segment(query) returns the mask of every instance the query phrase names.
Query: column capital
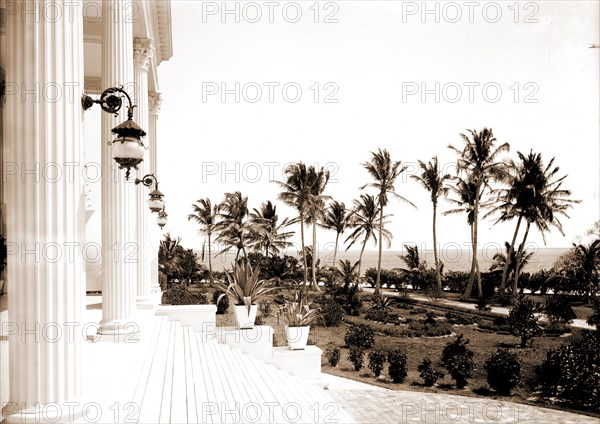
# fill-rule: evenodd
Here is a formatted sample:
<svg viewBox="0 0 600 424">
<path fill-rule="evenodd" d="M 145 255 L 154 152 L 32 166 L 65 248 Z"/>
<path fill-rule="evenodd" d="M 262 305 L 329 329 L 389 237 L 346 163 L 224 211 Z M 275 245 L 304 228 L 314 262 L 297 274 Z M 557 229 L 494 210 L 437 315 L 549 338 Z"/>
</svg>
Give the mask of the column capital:
<svg viewBox="0 0 600 424">
<path fill-rule="evenodd" d="M 158 115 L 162 102 L 162 97 L 161 93 L 148 93 L 149 111 L 150 115 Z"/>
<path fill-rule="evenodd" d="M 135 37 L 133 40 L 133 55 L 134 65 L 136 68 L 139 67 L 147 69 L 151 59 L 152 59 L 154 50 L 154 42 L 152 39 Z"/>
</svg>

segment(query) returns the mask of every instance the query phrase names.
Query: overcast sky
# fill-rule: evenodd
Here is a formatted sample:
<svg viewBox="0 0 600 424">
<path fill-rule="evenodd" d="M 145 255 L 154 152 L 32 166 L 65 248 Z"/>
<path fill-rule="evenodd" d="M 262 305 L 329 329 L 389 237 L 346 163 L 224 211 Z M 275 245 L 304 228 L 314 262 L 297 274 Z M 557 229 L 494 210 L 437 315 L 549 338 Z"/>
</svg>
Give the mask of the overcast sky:
<svg viewBox="0 0 600 424">
<path fill-rule="evenodd" d="M 556 230 L 547 235 L 547 247 L 566 247 L 600 218 L 599 51 L 589 45 L 599 43 L 598 1 L 481 2 L 427 2 L 429 13 L 422 9 L 422 2 L 378 1 L 300 2 L 226 2 L 230 13 L 224 13 L 222 2 L 172 1 L 172 6 L 174 57 L 159 67 L 163 103 L 159 117 L 159 181 L 166 198 L 169 222 L 164 230 L 183 238 L 182 245 L 199 249 L 204 238 L 197 235 L 198 225 L 186 221 L 193 201 L 203 197 L 219 203 L 225 192 L 239 191 L 248 196 L 251 209 L 266 200 L 276 200 L 279 188 L 270 179 L 281 180 L 286 163 L 301 161 L 327 167 L 332 173 L 326 194 L 349 205 L 360 195 L 359 187 L 371 180 L 361 165 L 376 148 L 387 148 L 395 159 L 409 165 L 408 175 L 396 183 L 396 191 L 417 205 L 418 210 L 392 200 L 387 212 L 392 214 L 393 249 L 400 250 L 404 243 L 417 242 L 431 248 L 431 205 L 428 194 L 407 176 L 415 172 L 416 159 L 427 161 L 435 155 L 451 173 L 455 156 L 446 146 L 463 147 L 458 133 L 490 126 L 499 142 L 510 142 L 511 156 L 534 149 L 547 161 L 553 157 L 568 177 L 565 184 L 581 202 L 571 212 L 571 219 L 563 219 L 565 237 Z M 470 238 L 465 216 L 457 215 L 438 219 L 438 240 L 442 245 L 465 244 Z M 501 243 L 511 237 L 515 222 L 495 226 L 489 219 L 480 223 L 480 243 Z M 320 247 L 334 239 L 334 233 L 319 232 Z M 541 235 L 533 229 L 528 240 L 543 246 Z M 280 217 L 293 216 L 295 211 L 280 205 Z M 441 212 L 451 207 L 442 200 Z"/>
</svg>

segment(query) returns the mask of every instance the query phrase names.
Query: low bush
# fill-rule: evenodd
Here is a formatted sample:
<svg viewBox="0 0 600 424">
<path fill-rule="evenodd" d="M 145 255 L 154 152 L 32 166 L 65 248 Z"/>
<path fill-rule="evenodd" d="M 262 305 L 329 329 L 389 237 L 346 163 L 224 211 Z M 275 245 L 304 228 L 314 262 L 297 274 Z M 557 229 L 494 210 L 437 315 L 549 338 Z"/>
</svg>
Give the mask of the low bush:
<svg viewBox="0 0 600 424">
<path fill-rule="evenodd" d="M 333 367 L 335 367 L 338 363 L 340 359 L 341 355 L 340 350 L 338 347 L 334 346 L 328 346 L 325 352 L 325 354 L 329 364 Z"/>
<path fill-rule="evenodd" d="M 593 312 L 588 318 L 586 322 L 590 325 L 594 325 L 598 328 L 600 328 L 600 297 L 594 297 L 592 303 L 593 308 Z"/>
<path fill-rule="evenodd" d="M 359 315 L 362 309 L 363 303 L 360 295 L 359 288 L 358 284 L 353 284 L 345 290 L 343 286 L 337 286 L 331 290 L 331 295 L 334 300 L 339 304 L 348 315 L 357 316 Z"/>
<path fill-rule="evenodd" d="M 379 309 L 371 309 L 365 314 L 365 318 L 372 321 L 385 323 L 396 324 L 400 323 L 400 318 L 398 314 L 391 312 L 387 310 Z"/>
<path fill-rule="evenodd" d="M 427 312 L 425 315 L 424 322 L 425 324 L 429 324 L 432 325 L 436 324 L 436 316 L 434 312 Z"/>
<path fill-rule="evenodd" d="M 452 332 L 452 327 L 450 323 L 444 322 L 435 322 L 435 324 L 428 324 L 424 322 L 420 321 L 413 321 L 408 324 L 408 328 L 404 328 L 405 335 L 409 337 L 437 337 L 450 335 Z"/>
<path fill-rule="evenodd" d="M 448 323 L 452 324 L 463 325 L 470 325 L 474 324 L 478 321 L 471 316 L 467 314 L 462 314 L 451 311 L 447 311 L 444 315 Z"/>
<path fill-rule="evenodd" d="M 447 344 L 442 351 L 441 363 L 447 370 L 452 378 L 455 380 L 457 388 L 464 388 L 466 385 L 472 373 L 476 368 L 473 358 L 474 354 L 467 346 L 469 342 L 469 339 L 464 339 L 461 333 L 454 341 Z"/>
<path fill-rule="evenodd" d="M 364 350 L 361 348 L 357 346 L 353 346 L 349 348 L 348 359 L 354 366 L 355 371 L 359 371 L 362 369 L 364 360 Z"/>
<path fill-rule="evenodd" d="M 362 349 L 367 349 L 371 348 L 374 344 L 374 330 L 370 326 L 363 324 L 356 325 L 351 325 L 347 328 L 345 337 L 344 339 L 347 346 L 350 347 L 354 346 L 359 347 Z"/>
<path fill-rule="evenodd" d="M 328 297 L 321 297 L 318 301 L 320 304 L 320 308 L 321 322 L 327 327 L 337 326 L 341 323 L 344 316 L 344 311 L 338 302 Z"/>
<path fill-rule="evenodd" d="M 521 375 L 521 365 L 517 355 L 505 349 L 499 349 L 489 357 L 484 364 L 484 368 L 487 372 L 487 382 L 495 391 L 502 395 L 510 395 L 511 390 L 515 388 L 520 381 Z"/>
<path fill-rule="evenodd" d="M 386 357 L 385 353 L 379 350 L 375 350 L 370 352 L 368 356 L 369 361 L 368 366 L 370 370 L 374 373 L 375 377 L 379 377 L 384 367 Z"/>
<path fill-rule="evenodd" d="M 380 275 L 380 283 L 381 287 L 401 287 L 403 282 L 401 275 L 395 271 L 386 269 L 382 269 Z M 368 268 L 365 272 L 365 276 L 373 288 L 375 285 L 377 272 L 377 268 Z"/>
<path fill-rule="evenodd" d="M 209 304 L 208 299 L 206 295 L 201 293 L 197 293 L 191 292 L 182 284 L 176 284 L 162 293 L 162 298 L 161 300 L 162 304 L 177 305 L 188 305 Z"/>
<path fill-rule="evenodd" d="M 228 296 L 224 296 L 222 297 L 220 302 L 218 302 L 219 296 L 226 293 L 224 291 L 220 290 L 216 290 L 213 292 L 212 299 L 212 303 L 216 305 L 217 306 L 217 310 L 216 314 L 222 315 L 227 313 L 227 312 L 229 308 L 229 300 Z"/>
<path fill-rule="evenodd" d="M 572 322 L 577 317 L 569 303 L 568 298 L 564 295 L 553 295 L 546 298 L 544 310 L 550 322 L 556 325 L 565 325 Z"/>
<path fill-rule="evenodd" d="M 507 322 L 510 327 L 511 333 L 521 339 L 521 347 L 527 347 L 530 343 L 532 339 L 542 333 L 542 329 L 539 323 L 539 317 L 534 315 L 542 309 L 538 303 L 520 294 L 510 311 Z"/>
<path fill-rule="evenodd" d="M 537 369 L 538 379 L 542 374 L 542 379 L 538 382 L 545 394 L 557 397 L 562 400 L 579 407 L 599 411 L 600 405 L 600 331 L 584 331 L 581 337 L 574 340 L 567 345 L 563 345 L 553 351 L 549 351 L 545 361 Z"/>
<path fill-rule="evenodd" d="M 432 361 L 428 358 L 425 358 L 421 364 L 418 367 L 419 374 L 422 380 L 424 385 L 430 387 L 434 385 L 438 380 L 444 378 L 444 373 L 434 369 L 432 365 Z"/>
<path fill-rule="evenodd" d="M 388 364 L 388 373 L 390 377 L 394 383 L 403 383 L 405 380 L 408 373 L 408 364 L 407 357 L 401 349 L 396 349 L 388 352 L 387 358 Z"/>
</svg>

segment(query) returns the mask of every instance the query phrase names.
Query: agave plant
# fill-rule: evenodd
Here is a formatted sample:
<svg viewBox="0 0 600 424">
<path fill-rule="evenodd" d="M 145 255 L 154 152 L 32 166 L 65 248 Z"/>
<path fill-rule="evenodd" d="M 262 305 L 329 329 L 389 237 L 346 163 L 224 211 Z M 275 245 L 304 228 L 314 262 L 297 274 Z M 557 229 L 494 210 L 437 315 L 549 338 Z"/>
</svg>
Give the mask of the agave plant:
<svg viewBox="0 0 600 424">
<path fill-rule="evenodd" d="M 391 310 L 393 306 L 395 303 L 395 299 L 392 298 L 387 296 L 374 296 L 372 302 L 372 308 L 378 310 Z"/>
<path fill-rule="evenodd" d="M 216 286 L 225 292 L 217 298 L 217 305 L 223 297 L 228 295 L 232 297 L 236 305 L 245 305 L 249 312 L 252 305 L 257 303 L 267 297 L 270 292 L 276 289 L 276 287 L 268 287 L 269 280 L 259 279 L 260 270 L 258 266 L 254 271 L 250 264 L 245 258 L 242 258 L 234 264 L 231 272 L 226 272 L 226 277 L 229 285 L 221 283 L 215 283 Z"/>
<path fill-rule="evenodd" d="M 294 301 L 290 301 L 286 300 L 283 306 L 280 307 L 279 312 L 289 327 L 296 327 L 309 325 L 317 318 L 319 309 L 312 309 L 304 303 L 302 296 L 295 292 Z"/>
</svg>

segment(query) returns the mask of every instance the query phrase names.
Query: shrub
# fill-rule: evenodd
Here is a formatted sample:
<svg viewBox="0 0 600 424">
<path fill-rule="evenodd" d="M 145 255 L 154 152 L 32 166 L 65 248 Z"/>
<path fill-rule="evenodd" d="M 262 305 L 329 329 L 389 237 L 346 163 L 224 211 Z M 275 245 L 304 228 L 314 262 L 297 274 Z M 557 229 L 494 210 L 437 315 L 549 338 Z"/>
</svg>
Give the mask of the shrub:
<svg viewBox="0 0 600 424">
<path fill-rule="evenodd" d="M 527 347 L 531 340 L 536 336 L 541 334 L 542 329 L 538 322 L 539 318 L 534 314 L 540 311 L 540 305 L 536 302 L 520 294 L 516 302 L 510 311 L 507 322 L 510 327 L 511 333 L 516 336 L 521 338 L 521 347 Z"/>
<path fill-rule="evenodd" d="M 437 322 L 434 324 L 428 324 L 424 322 L 417 321 L 413 321 L 409 323 L 408 329 L 405 329 L 407 336 L 412 337 L 435 337 L 444 336 L 448 335 L 452 333 L 452 327 L 449 323 L 445 322 Z"/>
<path fill-rule="evenodd" d="M 558 349 L 552 349 L 546 352 L 546 359 L 539 365 L 535 367 L 535 373 L 536 377 L 535 382 L 537 387 L 541 388 L 541 398 L 548 398 L 557 395 L 562 373 L 561 355 Z"/>
<path fill-rule="evenodd" d="M 220 302 L 217 303 L 218 299 L 221 294 L 225 294 L 225 292 L 221 290 L 216 290 L 213 292 L 212 299 L 212 303 L 217 305 L 217 310 L 216 314 L 226 314 L 228 310 L 229 306 L 229 300 L 228 296 L 224 296 L 222 297 Z"/>
<path fill-rule="evenodd" d="M 359 371 L 361 370 L 363 366 L 364 356 L 364 350 L 361 348 L 357 346 L 352 346 L 349 351 L 348 358 L 348 360 L 350 360 L 354 366 L 355 371 Z"/>
<path fill-rule="evenodd" d="M 545 386 L 547 391 L 553 392 L 558 398 L 584 408 L 596 410 L 600 409 L 600 360 L 600 330 L 584 332 L 581 338 L 574 340 L 567 345 L 563 345 L 554 351 L 549 351 L 545 361 L 537 372 L 550 372 L 554 375 L 541 382 Z"/>
<path fill-rule="evenodd" d="M 347 328 L 345 338 L 344 337 L 345 342 L 348 347 L 354 346 L 359 347 L 362 349 L 366 349 L 371 348 L 374 344 L 374 330 L 370 326 L 363 324 L 356 325 L 351 325 Z"/>
<path fill-rule="evenodd" d="M 434 312 L 427 312 L 425 315 L 424 323 L 427 324 L 433 325 L 436 324 L 436 316 Z"/>
<path fill-rule="evenodd" d="M 163 292 L 161 300 L 162 304 L 177 305 L 188 305 L 209 304 L 208 299 L 205 294 L 191 292 L 182 284 L 175 284 L 172 288 L 168 289 Z"/>
<path fill-rule="evenodd" d="M 339 361 L 341 356 L 339 348 L 334 346 L 328 346 L 325 352 L 325 354 L 329 364 L 333 367 L 335 367 Z"/>
<path fill-rule="evenodd" d="M 466 385 L 472 373 L 476 368 L 473 359 L 474 353 L 467 346 L 469 339 L 464 339 L 462 334 L 460 334 L 455 341 L 448 343 L 443 349 L 441 361 L 444 366 L 455 381 L 458 388 L 464 388 Z"/>
<path fill-rule="evenodd" d="M 386 357 L 385 353 L 379 350 L 375 350 L 370 352 L 368 356 L 369 362 L 368 366 L 370 370 L 374 373 L 375 377 L 379 377 L 384 367 Z"/>
<path fill-rule="evenodd" d="M 356 284 L 348 287 L 347 291 L 343 291 L 343 287 L 337 287 L 336 290 L 332 290 L 332 296 L 335 301 L 337 301 L 344 310 L 348 315 L 357 316 L 359 315 L 362 309 L 362 300 L 359 293 L 359 286 Z"/>
<path fill-rule="evenodd" d="M 564 325 L 570 323 L 576 316 L 566 296 L 562 295 L 553 295 L 546 298 L 544 310 L 551 323 Z"/>
<path fill-rule="evenodd" d="M 341 322 L 344 315 L 344 311 L 337 301 L 327 297 L 323 297 L 319 299 L 322 321 L 326 327 L 338 326 Z"/>
<path fill-rule="evenodd" d="M 395 287 L 399 288 L 402 284 L 402 278 L 398 272 L 391 270 L 385 269 L 381 269 L 380 279 L 380 283 L 381 287 Z M 365 276 L 368 282 L 374 287 L 376 282 L 377 268 L 368 268 L 365 272 Z"/>
<path fill-rule="evenodd" d="M 389 351 L 387 356 L 388 364 L 388 371 L 389 375 L 394 383 L 403 383 L 408 373 L 408 364 L 407 357 L 400 348 L 395 350 Z"/>
<path fill-rule="evenodd" d="M 371 320 L 373 321 L 393 324 L 397 324 L 401 322 L 398 314 L 390 312 L 386 310 L 378 309 L 370 309 L 365 315 L 365 319 Z"/>
<path fill-rule="evenodd" d="M 395 301 L 393 298 L 386 296 L 373 296 L 372 301 L 372 310 L 391 310 L 393 305 L 394 305 Z"/>
<path fill-rule="evenodd" d="M 448 323 L 452 324 L 465 325 L 471 325 L 476 323 L 476 320 L 471 316 L 467 314 L 462 314 L 451 311 L 447 311 L 444 315 L 446 318 Z"/>
<path fill-rule="evenodd" d="M 425 386 L 432 386 L 440 379 L 444 378 L 444 374 L 442 372 L 438 371 L 433 368 L 431 360 L 429 358 L 425 358 L 422 363 L 418 366 L 418 370 L 421 378 Z"/>
<path fill-rule="evenodd" d="M 593 300 L 593 314 L 588 317 L 587 322 L 590 325 L 594 325 L 598 328 L 600 328 L 600 298 L 596 296 Z"/>
<path fill-rule="evenodd" d="M 512 294 L 506 291 L 502 293 L 501 293 L 496 296 L 496 302 L 501 306 L 506 307 L 512 305 L 514 301 Z"/>
<path fill-rule="evenodd" d="M 505 349 L 499 349 L 489 357 L 484 364 L 484 368 L 487 372 L 487 382 L 497 393 L 504 395 L 510 395 L 511 390 L 515 388 L 520 381 L 521 373 L 521 367 L 519 359 L 517 355 Z"/>
</svg>

